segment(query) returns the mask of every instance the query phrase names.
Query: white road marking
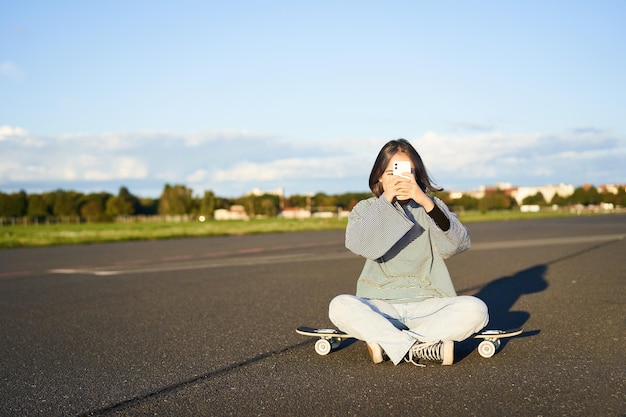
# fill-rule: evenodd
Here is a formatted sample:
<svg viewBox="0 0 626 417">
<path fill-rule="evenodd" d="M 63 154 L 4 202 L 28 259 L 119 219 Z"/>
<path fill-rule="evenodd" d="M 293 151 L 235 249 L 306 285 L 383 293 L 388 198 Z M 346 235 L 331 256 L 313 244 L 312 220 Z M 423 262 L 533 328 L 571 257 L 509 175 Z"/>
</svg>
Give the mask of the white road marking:
<svg viewBox="0 0 626 417">
<path fill-rule="evenodd" d="M 236 256 L 224 258 L 216 258 L 210 259 L 204 258 L 180 260 L 173 262 L 160 262 L 152 264 L 138 264 L 118 265 L 107 267 L 51 269 L 47 272 L 55 274 L 81 274 L 99 276 L 110 276 L 127 274 L 148 273 L 216 268 L 221 267 L 246 266 L 307 261 L 322 261 L 359 258 L 346 250 L 335 253 L 312 253 L 306 252 L 290 254 L 263 256 Z M 470 250 L 490 250 L 548 246 L 592 243 L 623 240 L 626 235 L 622 234 L 613 234 L 609 235 L 601 235 L 534 239 L 487 242 L 473 244 Z"/>
</svg>

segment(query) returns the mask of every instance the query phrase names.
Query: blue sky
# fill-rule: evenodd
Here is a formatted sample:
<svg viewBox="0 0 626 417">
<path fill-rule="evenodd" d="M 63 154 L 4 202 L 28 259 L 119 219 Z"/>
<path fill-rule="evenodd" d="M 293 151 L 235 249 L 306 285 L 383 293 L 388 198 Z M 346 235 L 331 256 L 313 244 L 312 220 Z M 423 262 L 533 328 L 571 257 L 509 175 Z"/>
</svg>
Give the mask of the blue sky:
<svg viewBox="0 0 626 417">
<path fill-rule="evenodd" d="M 387 140 L 404 136 L 417 147 L 437 183 L 447 189 L 472 189 L 502 181 L 516 185 L 625 183 L 626 141 L 626 52 L 626 3 L 622 1 L 427 2 L 423 1 L 261 2 L 157 1 L 30 1 L 5 3 L 0 14 L 0 192 L 23 190 L 31 193 L 58 189 L 117 192 L 121 185 L 142 196 L 158 196 L 166 183 L 187 185 L 199 194 L 208 188 L 223 196 L 238 196 L 254 188 L 269 190 L 284 186 L 286 193 L 367 191 L 367 178 L 377 152 Z"/>
</svg>

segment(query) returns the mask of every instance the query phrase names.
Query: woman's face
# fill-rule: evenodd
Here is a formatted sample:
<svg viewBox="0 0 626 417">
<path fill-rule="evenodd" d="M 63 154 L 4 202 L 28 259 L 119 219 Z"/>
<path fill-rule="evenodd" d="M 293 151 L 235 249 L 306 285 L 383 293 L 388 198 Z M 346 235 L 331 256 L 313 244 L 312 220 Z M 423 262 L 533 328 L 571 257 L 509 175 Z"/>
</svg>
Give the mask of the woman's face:
<svg viewBox="0 0 626 417">
<path fill-rule="evenodd" d="M 412 173 L 415 174 L 415 166 L 409 155 L 403 152 L 398 152 L 392 156 L 382 176 L 379 180 L 384 183 L 385 176 L 389 176 L 393 175 L 393 167 L 395 162 L 400 161 L 408 161 L 410 164 Z"/>
<path fill-rule="evenodd" d="M 400 181 L 406 185 L 407 181 L 415 183 L 414 179 L 408 180 L 408 178 L 414 177 L 415 167 L 408 154 L 402 152 L 398 152 L 392 156 L 385 170 L 379 180 L 382 185 L 383 192 L 393 195 L 402 203 L 402 201 L 408 201 L 408 195 L 398 194 L 398 182 L 401 177 L 395 176 L 393 174 L 394 163 L 401 161 L 408 161 L 411 168 L 411 173 L 403 174 L 404 179 Z"/>
</svg>

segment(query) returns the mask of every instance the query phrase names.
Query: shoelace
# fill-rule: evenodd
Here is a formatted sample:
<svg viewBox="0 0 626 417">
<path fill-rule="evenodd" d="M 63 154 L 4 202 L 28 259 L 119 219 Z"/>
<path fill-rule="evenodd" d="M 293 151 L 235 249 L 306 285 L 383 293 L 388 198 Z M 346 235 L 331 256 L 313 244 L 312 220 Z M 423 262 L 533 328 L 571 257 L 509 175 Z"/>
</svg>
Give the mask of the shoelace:
<svg viewBox="0 0 626 417">
<path fill-rule="evenodd" d="M 417 360 L 422 359 L 433 361 L 442 361 L 441 349 L 442 341 L 428 343 L 426 342 L 421 343 L 419 342 L 414 345 L 408 352 L 408 358 L 404 360 L 418 366 L 425 367 L 425 365 L 418 363 Z"/>
</svg>

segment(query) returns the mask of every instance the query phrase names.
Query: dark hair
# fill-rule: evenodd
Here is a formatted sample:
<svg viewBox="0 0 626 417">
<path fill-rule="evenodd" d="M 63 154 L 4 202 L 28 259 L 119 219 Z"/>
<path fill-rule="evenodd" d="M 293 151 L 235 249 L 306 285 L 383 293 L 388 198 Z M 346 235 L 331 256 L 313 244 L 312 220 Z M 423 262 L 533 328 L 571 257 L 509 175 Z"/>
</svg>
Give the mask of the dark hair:
<svg viewBox="0 0 626 417">
<path fill-rule="evenodd" d="M 399 152 L 407 154 L 415 166 L 415 170 L 414 175 L 417 183 L 423 191 L 441 191 L 442 189 L 435 186 L 432 181 L 420 156 L 413 146 L 405 139 L 398 139 L 387 142 L 380 151 L 376 159 L 369 178 L 369 185 L 376 198 L 383 194 L 383 189 L 382 184 L 379 180 L 384 173 L 390 161 L 395 154 Z"/>
</svg>

